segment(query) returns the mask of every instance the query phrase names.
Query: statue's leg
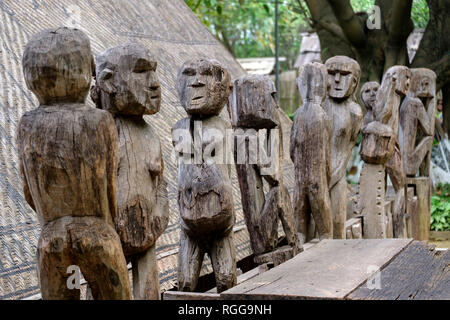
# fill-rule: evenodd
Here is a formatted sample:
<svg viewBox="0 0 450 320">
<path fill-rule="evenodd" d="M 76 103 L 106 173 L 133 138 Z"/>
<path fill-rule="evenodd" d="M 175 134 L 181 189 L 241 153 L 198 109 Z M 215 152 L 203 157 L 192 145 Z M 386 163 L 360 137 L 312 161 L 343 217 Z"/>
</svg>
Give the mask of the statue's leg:
<svg viewBox="0 0 450 320">
<path fill-rule="evenodd" d="M 345 239 L 346 237 L 345 225 L 347 213 L 347 209 L 348 187 L 345 175 L 336 183 L 330 191 L 331 202 L 332 206 L 333 216 L 333 239 Z"/>
<path fill-rule="evenodd" d="M 132 260 L 133 282 L 133 291 L 135 300 L 160 300 L 159 274 L 155 250 L 155 244 L 145 252 L 136 256 Z"/>
<path fill-rule="evenodd" d="M 236 266 L 236 255 L 235 248 L 233 240 L 233 231 L 231 230 L 227 235 L 221 238 L 215 240 L 211 248 L 210 255 L 215 276 L 217 288 L 218 293 L 222 292 L 236 285 L 237 281 Z"/>
<path fill-rule="evenodd" d="M 178 256 L 178 283 L 179 291 L 186 291 L 193 292 L 196 288 L 202 264 L 205 252 L 204 250 L 195 240 L 188 236 L 183 228 L 181 228 L 180 235 L 180 248 Z"/>
<path fill-rule="evenodd" d="M 305 244 L 308 240 L 309 229 L 311 217 L 311 210 L 309 201 L 304 184 L 301 184 L 296 186 L 294 198 L 294 214 L 296 221 L 298 235 L 300 244 Z"/>
<path fill-rule="evenodd" d="M 393 156 L 389 160 L 386 164 L 386 171 L 388 174 L 393 185 L 394 189 L 396 193 L 393 208 L 393 226 L 394 238 L 403 238 L 407 236 L 404 233 L 404 226 L 405 220 L 404 216 L 405 208 L 405 183 L 406 185 L 405 176 L 400 149 L 398 145 L 396 145 Z"/>
<path fill-rule="evenodd" d="M 73 223 L 68 226 L 70 235 L 72 251 L 71 251 L 91 289 L 94 300 L 131 300 L 132 297 L 128 271 L 126 261 L 122 249 L 120 239 L 114 228 L 101 219 L 83 217 L 85 218 L 78 218 L 77 222 Z"/>
<path fill-rule="evenodd" d="M 39 240 L 37 252 L 39 277 L 41 294 L 43 300 L 80 300 L 80 289 L 69 289 L 67 281 L 73 283 L 78 279 L 69 280 L 70 274 L 67 273 L 67 268 L 73 264 L 70 257 L 70 239 L 68 239 L 66 231 L 60 224 L 52 222 L 44 226 Z"/>
<path fill-rule="evenodd" d="M 258 222 L 260 233 L 262 237 L 263 242 L 264 252 L 254 252 L 255 255 L 259 255 L 271 251 L 277 247 L 278 243 L 278 207 L 279 209 L 278 200 L 279 202 L 278 193 L 278 187 L 272 187 L 268 193 Z"/>
<path fill-rule="evenodd" d="M 429 164 L 423 165 L 424 160 L 428 160 L 428 158 L 426 159 L 427 154 L 429 153 L 432 147 L 433 140 L 433 136 L 428 136 L 423 139 L 416 147 L 413 153 L 407 156 L 406 162 L 406 170 L 407 168 L 406 174 L 409 176 L 413 176 L 420 170 L 422 175 L 428 176 L 429 170 Z"/>
<path fill-rule="evenodd" d="M 288 189 L 285 185 L 281 184 L 278 188 L 279 208 L 279 216 L 281 220 L 288 244 L 293 247 L 299 247 L 298 240 L 297 227 L 291 200 Z"/>
<path fill-rule="evenodd" d="M 308 196 L 309 202 L 311 207 L 311 211 L 315 222 L 316 227 L 318 231 L 320 240 L 325 239 L 331 239 L 333 236 L 333 223 L 330 197 L 327 180 L 320 183 L 314 183 L 311 185 L 309 185 Z"/>
<path fill-rule="evenodd" d="M 428 137 L 423 140 L 427 139 L 426 140 L 425 145 L 426 145 L 425 149 L 428 150 L 428 151 L 421 164 L 419 168 L 419 175 L 422 176 L 428 177 L 430 176 L 431 156 L 431 149 L 432 151 L 434 137 Z"/>
</svg>

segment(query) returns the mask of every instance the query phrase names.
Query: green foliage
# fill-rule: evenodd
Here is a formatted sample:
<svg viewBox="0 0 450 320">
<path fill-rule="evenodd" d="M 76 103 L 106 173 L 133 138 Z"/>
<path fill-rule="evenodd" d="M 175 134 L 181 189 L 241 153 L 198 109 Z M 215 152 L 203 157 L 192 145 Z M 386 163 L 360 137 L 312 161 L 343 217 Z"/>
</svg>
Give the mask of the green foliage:
<svg viewBox="0 0 450 320">
<path fill-rule="evenodd" d="M 427 4 L 426 0 L 414 0 L 411 12 L 411 19 L 413 20 L 415 29 L 416 28 L 426 28 L 427 25 L 429 20 L 429 8 Z"/>
<path fill-rule="evenodd" d="M 434 231 L 450 231 L 450 184 L 446 183 L 445 185 L 439 184 L 435 195 L 432 196 L 431 201 L 431 214 L 430 229 Z"/>
<path fill-rule="evenodd" d="M 237 0 L 185 0 L 186 4 L 194 11 L 199 18 L 236 58 L 253 57 L 266 57 L 275 55 L 275 6 L 273 1 Z M 297 1 L 279 1 L 279 32 L 280 50 L 279 55 L 288 58 L 287 68 L 291 68 L 299 52 L 301 41 L 300 32 L 309 27 L 303 15 L 299 15 L 294 9 L 298 11 L 299 6 Z M 305 4 L 301 9 L 306 10 Z"/>
</svg>

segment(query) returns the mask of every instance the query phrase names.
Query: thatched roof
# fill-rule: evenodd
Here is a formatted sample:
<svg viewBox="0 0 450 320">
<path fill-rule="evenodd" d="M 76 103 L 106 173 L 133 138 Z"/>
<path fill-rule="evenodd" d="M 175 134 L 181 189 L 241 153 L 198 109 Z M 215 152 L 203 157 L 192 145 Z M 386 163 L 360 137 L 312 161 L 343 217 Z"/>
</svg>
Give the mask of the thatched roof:
<svg viewBox="0 0 450 320">
<path fill-rule="evenodd" d="M 162 291 L 171 288 L 176 280 L 177 251 L 179 237 L 176 177 L 176 164 L 171 156 L 172 148 L 170 138 L 171 125 L 186 115 L 179 102 L 175 87 L 175 80 L 178 69 L 185 60 L 200 56 L 214 58 L 226 65 L 233 78 L 243 75 L 245 71 L 201 23 L 185 4 L 183 0 L 53 0 L 29 1 L 3 0 L 0 5 L 0 189 L 0 299 L 16 299 L 28 297 L 39 292 L 36 270 L 35 256 L 40 227 L 35 214 L 26 203 L 23 196 L 19 172 L 15 134 L 18 122 L 23 113 L 38 106 L 37 100 L 26 87 L 23 78 L 21 60 L 26 41 L 35 33 L 46 28 L 72 25 L 78 21 L 90 38 L 93 50 L 96 54 L 112 46 L 127 42 L 141 42 L 150 49 L 158 61 L 158 73 L 162 87 L 163 103 L 159 114 L 146 118 L 159 134 L 163 148 L 165 164 L 165 173 L 169 184 L 170 212 L 169 226 L 157 245 Z M 241 259 L 251 254 L 247 233 L 241 210 L 240 194 L 236 178 L 233 178 L 236 214 L 235 240 L 238 258 Z M 287 174 L 288 186 L 292 187 L 292 174 Z M 203 273 L 212 271 L 210 263 L 203 268 Z M 287 131 L 290 125 L 286 121 Z"/>
</svg>

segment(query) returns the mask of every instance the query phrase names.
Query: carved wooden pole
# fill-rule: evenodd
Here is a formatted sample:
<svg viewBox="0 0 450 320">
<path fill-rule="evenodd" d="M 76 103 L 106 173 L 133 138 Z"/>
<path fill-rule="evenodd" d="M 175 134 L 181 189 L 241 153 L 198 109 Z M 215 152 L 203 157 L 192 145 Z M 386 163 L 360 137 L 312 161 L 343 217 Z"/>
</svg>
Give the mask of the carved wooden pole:
<svg viewBox="0 0 450 320">
<path fill-rule="evenodd" d="M 354 94 L 360 79 L 360 65 L 354 60 L 345 56 L 336 56 L 327 60 L 325 64 L 328 72 L 328 93 L 324 108 L 327 113 L 333 122 L 332 149 L 331 153 L 332 157 L 332 173 L 329 186 L 330 188 L 331 204 L 333 212 L 333 237 L 336 239 L 346 239 L 346 234 L 345 226 L 348 198 L 348 184 L 346 180 L 346 168 L 350 158 L 352 150 L 356 143 L 361 127 L 363 116 L 361 108 L 357 102 Z"/>
<path fill-rule="evenodd" d="M 172 130 L 174 146 L 179 155 L 178 162 L 178 201 L 181 219 L 181 229 L 178 272 L 179 291 L 195 291 L 205 252 L 210 255 L 215 275 L 218 293 L 230 288 L 236 284 L 236 260 L 233 239 L 233 226 L 235 221 L 233 197 L 230 176 L 231 168 L 226 159 L 228 150 L 226 134 L 231 128 L 230 123 L 220 118 L 219 114 L 225 105 L 232 89 L 231 77 L 228 72 L 218 61 L 200 59 L 187 61 L 181 68 L 178 74 L 177 87 L 181 103 L 189 116 L 177 122 Z"/>
<path fill-rule="evenodd" d="M 320 239 L 333 238 L 333 228 L 331 204 L 329 189 L 329 184 L 331 177 L 331 152 L 332 124 L 331 120 L 323 108 L 327 91 L 327 71 L 324 65 L 317 63 L 309 63 L 302 67 L 297 83 L 304 105 L 296 110 L 291 134 L 290 151 L 291 158 L 295 167 L 294 213 L 298 221 L 298 229 L 302 241 L 308 241 L 309 221 L 312 214 Z"/>
<path fill-rule="evenodd" d="M 436 75 L 432 70 L 424 68 L 418 69 L 411 69 L 412 74 L 411 89 L 408 95 L 403 102 L 400 109 L 400 125 L 401 131 L 400 142 L 408 186 L 413 186 L 417 197 L 417 209 L 411 218 L 412 222 L 412 237 L 418 240 L 428 240 L 430 224 L 431 189 L 429 177 L 430 171 L 430 161 L 434 132 L 434 115 L 436 111 Z"/>
<path fill-rule="evenodd" d="M 68 267 L 74 265 L 78 266 L 89 284 L 95 299 L 132 299 L 125 258 L 113 222 L 116 217 L 117 146 L 118 138 L 113 119 L 108 112 L 89 107 L 84 103 L 89 91 L 94 64 L 88 37 L 77 29 L 59 28 L 40 32 L 31 38 L 25 49 L 23 60 L 24 77 L 28 87 L 38 97 L 40 104 L 38 108 L 23 115 L 18 128 L 18 146 L 25 198 L 38 215 L 42 228 L 37 250 L 40 285 L 43 299 L 80 299 L 80 290 L 68 288 Z"/>
<path fill-rule="evenodd" d="M 134 299 L 156 300 L 160 298 L 158 270 L 155 249 L 156 241 L 167 227 L 169 215 L 167 184 L 163 175 L 164 165 L 159 136 L 144 119 L 143 116 L 157 113 L 160 109 L 161 97 L 161 89 L 156 73 L 157 63 L 147 48 L 139 44 L 130 43 L 108 49 L 97 57 L 96 86 L 93 92 L 98 107 L 113 113 L 119 137 L 118 201 L 118 214 L 115 220 L 115 227 L 120 236 L 126 259 L 132 262 Z"/>
<path fill-rule="evenodd" d="M 363 136 L 360 153 L 364 163 L 360 178 L 359 191 L 359 209 L 364 219 L 364 238 L 387 238 L 386 230 L 388 222 L 385 210 L 386 182 L 386 173 L 388 173 L 394 186 L 396 193 L 393 216 L 394 232 L 395 237 L 406 237 L 405 230 L 404 204 L 405 194 L 405 180 L 398 140 L 398 129 L 399 107 L 401 100 L 406 94 L 409 88 L 410 72 L 408 68 L 403 66 L 393 66 L 384 75 L 382 83 L 377 92 L 375 105 L 372 105 L 372 109 L 374 120 L 363 127 Z"/>
<path fill-rule="evenodd" d="M 257 264 L 275 260 L 279 263 L 296 255 L 299 250 L 297 233 L 291 200 L 287 189 L 282 180 L 282 135 L 279 117 L 279 107 L 275 97 L 276 89 L 269 77 L 254 75 L 248 75 L 235 80 L 233 93 L 230 99 L 229 109 L 235 136 L 235 163 L 241 191 L 242 206 L 247 227 L 249 231 L 251 245 Z M 280 218 L 290 247 L 274 251 L 278 245 L 278 224 Z M 265 196 L 263 188 L 263 177 L 271 188 Z M 280 255 L 282 259 L 274 257 Z"/>
</svg>

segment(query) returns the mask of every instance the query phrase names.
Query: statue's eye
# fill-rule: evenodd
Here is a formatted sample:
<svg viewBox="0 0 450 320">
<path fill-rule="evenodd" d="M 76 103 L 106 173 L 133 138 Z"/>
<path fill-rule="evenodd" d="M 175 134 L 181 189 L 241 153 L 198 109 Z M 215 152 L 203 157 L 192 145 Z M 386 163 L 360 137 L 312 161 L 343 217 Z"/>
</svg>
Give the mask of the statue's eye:
<svg viewBox="0 0 450 320">
<path fill-rule="evenodd" d="M 152 62 L 145 59 L 138 59 L 136 62 L 134 67 L 133 70 L 134 73 L 144 73 L 149 71 L 154 70 L 154 65 Z"/>
<path fill-rule="evenodd" d="M 192 76 L 196 75 L 196 71 L 194 69 L 190 68 L 185 68 L 182 73 L 184 75 L 188 76 Z"/>
<path fill-rule="evenodd" d="M 201 75 L 212 76 L 213 73 L 212 72 L 211 68 L 204 68 L 206 69 L 202 69 L 200 72 Z"/>
</svg>

